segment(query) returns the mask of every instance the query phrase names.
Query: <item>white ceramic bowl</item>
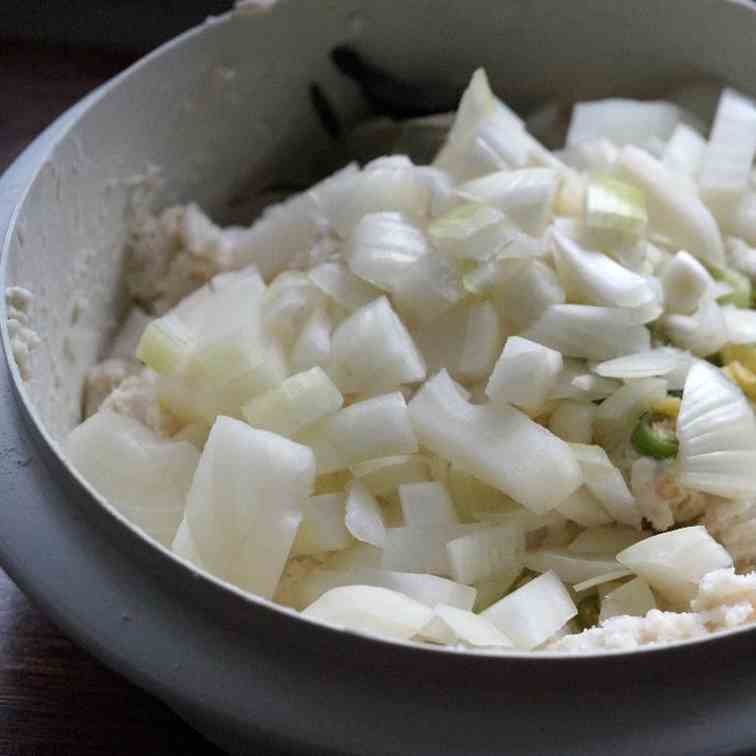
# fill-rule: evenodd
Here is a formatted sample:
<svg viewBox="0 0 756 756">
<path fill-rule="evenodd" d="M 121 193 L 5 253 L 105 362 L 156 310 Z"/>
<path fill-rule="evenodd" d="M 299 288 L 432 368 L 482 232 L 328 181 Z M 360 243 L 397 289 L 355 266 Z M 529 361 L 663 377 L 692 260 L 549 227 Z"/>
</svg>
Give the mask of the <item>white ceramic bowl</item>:
<svg viewBox="0 0 756 756">
<path fill-rule="evenodd" d="M 79 418 L 81 377 L 99 354 L 125 304 L 121 285 L 127 201 L 137 176 L 158 165 L 163 182 L 158 203 L 195 199 L 222 218 L 230 216 L 240 195 L 249 195 L 294 163 L 315 167 L 330 160 L 333 149 L 310 104 L 308 86 L 317 81 L 345 118 L 356 118 L 366 109 L 355 86 L 335 71 L 327 53 L 345 41 L 404 80 L 459 88 L 476 66 L 486 66 L 496 90 L 510 100 L 536 102 L 556 93 L 567 98 L 618 94 L 653 94 L 674 82 L 706 76 L 722 79 L 745 91 L 756 92 L 756 14 L 748 3 L 722 0 L 646 0 L 641 4 L 610 2 L 404 0 L 392 5 L 358 0 L 283 0 L 269 13 L 217 18 L 164 46 L 80 103 L 45 132 L 5 175 L 0 186 L 0 240 L 6 228 L 0 275 L 2 286 L 21 285 L 35 293 L 31 322 L 43 342 L 32 354 L 30 381 L 23 383 L 13 360 L 0 379 L 0 561 L 14 579 L 73 637 L 108 664 L 159 696 L 213 740 L 235 753 L 250 753 L 262 742 L 308 747 L 314 751 L 372 755 L 599 754 L 749 752 L 756 748 L 754 630 L 643 653 L 575 658 L 515 654 L 496 658 L 405 646 L 328 630 L 188 569 L 128 525 L 66 466 L 58 445 Z M 3 310 L 2 339 L 6 354 L 11 353 Z"/>
</svg>

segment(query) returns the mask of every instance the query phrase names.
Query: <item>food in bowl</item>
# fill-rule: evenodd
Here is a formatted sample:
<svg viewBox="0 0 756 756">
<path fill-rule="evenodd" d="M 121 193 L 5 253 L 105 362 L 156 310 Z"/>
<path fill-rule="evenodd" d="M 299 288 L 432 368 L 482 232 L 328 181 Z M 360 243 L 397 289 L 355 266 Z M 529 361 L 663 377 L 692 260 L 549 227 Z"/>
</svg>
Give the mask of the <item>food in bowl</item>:
<svg viewBox="0 0 756 756">
<path fill-rule="evenodd" d="M 444 144 L 431 165 L 417 165 L 400 153 L 353 165 L 268 210 L 251 227 L 219 227 L 195 204 L 136 215 L 127 279 L 134 305 L 107 359 L 90 372 L 85 389 L 85 420 L 66 440 L 67 458 L 108 502 L 146 533 L 203 571 L 325 623 L 383 636 L 466 649 L 583 651 L 621 649 L 690 638 L 755 621 L 756 489 L 756 313 L 750 308 L 756 263 L 756 194 L 752 170 L 756 141 L 756 104 L 736 91 L 722 91 L 707 140 L 705 119 L 674 101 L 603 100 L 575 105 L 562 150 L 549 151 L 529 133 L 522 119 L 492 94 L 484 71 L 476 71 L 454 117 L 430 119 L 433 134 L 450 125 Z M 530 123 L 559 132 L 561 111 L 552 107 L 539 111 Z"/>
</svg>

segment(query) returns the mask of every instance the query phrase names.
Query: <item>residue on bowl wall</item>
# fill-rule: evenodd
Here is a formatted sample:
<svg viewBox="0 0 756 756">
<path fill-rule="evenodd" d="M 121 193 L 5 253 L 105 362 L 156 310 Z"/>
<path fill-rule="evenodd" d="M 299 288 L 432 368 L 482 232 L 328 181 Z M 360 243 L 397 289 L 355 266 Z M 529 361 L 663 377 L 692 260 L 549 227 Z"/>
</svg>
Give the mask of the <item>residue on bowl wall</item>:
<svg viewBox="0 0 756 756">
<path fill-rule="evenodd" d="M 23 380 L 27 381 L 31 377 L 30 370 L 30 352 L 40 344 L 40 338 L 30 326 L 30 312 L 33 299 L 32 293 L 27 289 L 17 286 L 13 286 L 6 289 L 7 320 L 9 337 L 13 355 Z"/>
</svg>

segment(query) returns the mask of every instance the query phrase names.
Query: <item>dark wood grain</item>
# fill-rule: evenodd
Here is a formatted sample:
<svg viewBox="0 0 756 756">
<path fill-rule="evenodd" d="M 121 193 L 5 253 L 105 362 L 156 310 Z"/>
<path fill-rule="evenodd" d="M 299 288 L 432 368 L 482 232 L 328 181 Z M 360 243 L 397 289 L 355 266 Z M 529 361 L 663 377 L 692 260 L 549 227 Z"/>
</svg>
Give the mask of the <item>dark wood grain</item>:
<svg viewBox="0 0 756 756">
<path fill-rule="evenodd" d="M 108 670 L 70 641 L 29 602 L 4 573 L 0 572 L 0 756 L 117 756 L 124 754 L 207 756 L 221 753 L 192 730 L 161 703 Z M 130 63 L 134 56 L 91 50 L 74 50 L 0 41 L 0 171 L 55 117 L 86 93 Z"/>
</svg>

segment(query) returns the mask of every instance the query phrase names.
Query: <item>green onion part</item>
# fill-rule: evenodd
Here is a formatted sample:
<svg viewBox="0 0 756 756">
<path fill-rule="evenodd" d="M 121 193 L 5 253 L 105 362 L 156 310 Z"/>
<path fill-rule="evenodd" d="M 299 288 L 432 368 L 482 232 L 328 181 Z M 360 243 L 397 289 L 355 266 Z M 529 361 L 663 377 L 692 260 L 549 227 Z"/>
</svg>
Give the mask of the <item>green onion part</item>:
<svg viewBox="0 0 756 756">
<path fill-rule="evenodd" d="M 640 454 L 657 459 L 666 459 L 677 455 L 679 445 L 675 432 L 669 428 L 669 419 L 651 413 L 647 413 L 641 416 L 631 437 L 631 441 L 634 447 Z"/>
</svg>

